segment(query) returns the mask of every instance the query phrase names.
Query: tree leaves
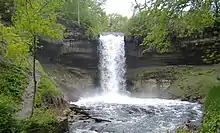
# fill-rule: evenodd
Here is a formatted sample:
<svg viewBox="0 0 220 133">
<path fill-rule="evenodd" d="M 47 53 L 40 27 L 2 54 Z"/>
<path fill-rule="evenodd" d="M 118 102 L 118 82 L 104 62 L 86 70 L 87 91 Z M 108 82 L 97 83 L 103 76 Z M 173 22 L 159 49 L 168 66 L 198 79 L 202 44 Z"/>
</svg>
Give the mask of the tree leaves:
<svg viewBox="0 0 220 133">
<path fill-rule="evenodd" d="M 123 17 L 123 16 L 119 14 L 113 13 L 114 14 L 109 14 L 108 16 L 109 24 L 110 22 L 109 31 L 114 32 L 125 32 L 126 28 L 127 28 L 126 25 L 128 19 L 127 17 Z"/>
<path fill-rule="evenodd" d="M 62 34 L 63 29 L 62 25 L 56 23 L 56 16 L 58 15 L 57 11 L 63 3 L 58 0 L 52 0 L 54 1 L 48 0 L 47 1 L 41 0 L 31 0 L 27 1 L 21 0 L 16 0 L 16 6 L 15 15 L 13 16 L 13 20 L 15 27 L 22 35 L 22 36 L 26 35 L 26 38 L 30 38 L 34 36 L 40 36 L 56 38 L 61 39 L 63 34 L 63 32 Z"/>
<path fill-rule="evenodd" d="M 148 4 L 148 8 L 143 9 L 129 20 L 129 26 L 133 28 L 128 29 L 128 33 L 137 37 L 144 37 L 143 45 L 146 45 L 146 48 L 157 48 L 159 53 L 167 50 L 163 48 L 169 48 L 171 38 L 174 35 L 182 38 L 191 36 L 195 33 L 202 32 L 205 28 L 213 26 L 215 22 L 219 20 L 214 13 L 216 13 L 217 8 L 219 3 L 214 0 L 201 1 L 183 0 L 178 1 L 170 0 L 172 1 L 160 0 L 152 1 Z"/>
<path fill-rule="evenodd" d="M 13 59 L 16 64 L 23 66 L 27 66 L 26 61 L 26 57 L 28 54 L 28 50 L 29 50 L 27 45 L 25 44 L 28 43 L 28 40 L 25 39 L 25 40 L 21 38 L 17 33 L 16 35 L 16 29 L 15 31 L 14 27 L 8 27 L 2 26 L 4 25 L 0 23 L 0 35 L 1 45 L 4 44 L 1 49 L 5 49 L 5 53 L 4 57 L 7 59 Z"/>
<path fill-rule="evenodd" d="M 92 38 L 97 36 L 101 32 L 106 31 L 108 27 L 108 20 L 107 16 L 102 7 L 102 5 L 104 1 L 98 2 L 95 0 L 79 0 L 79 12 L 80 25 L 84 27 L 86 30 L 87 35 Z M 66 0 L 64 3 L 63 9 L 61 10 L 63 13 L 61 17 L 66 20 L 70 20 L 73 22 L 77 23 L 78 19 L 78 4 L 77 2 L 78 0 Z"/>
</svg>

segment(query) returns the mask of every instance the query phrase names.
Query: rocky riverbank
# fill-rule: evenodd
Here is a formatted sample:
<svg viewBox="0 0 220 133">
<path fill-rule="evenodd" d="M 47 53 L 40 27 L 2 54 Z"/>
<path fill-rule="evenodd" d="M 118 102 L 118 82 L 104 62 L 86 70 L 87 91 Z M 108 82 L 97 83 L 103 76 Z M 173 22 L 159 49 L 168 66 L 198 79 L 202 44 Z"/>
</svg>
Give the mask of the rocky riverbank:
<svg viewBox="0 0 220 133">
<path fill-rule="evenodd" d="M 142 97 L 154 97 L 161 98 L 176 99 L 180 99 L 186 101 L 196 102 L 203 103 L 206 95 L 209 92 L 210 88 L 219 83 L 218 78 L 219 73 L 220 69 L 219 65 L 215 65 L 211 66 L 176 66 L 156 67 L 142 68 L 138 69 L 128 70 L 127 75 L 127 79 L 131 86 L 128 86 L 128 90 L 135 96 Z"/>
<path fill-rule="evenodd" d="M 219 83 L 217 76 L 218 77 L 220 69 L 219 65 L 211 65 L 209 66 L 174 66 L 152 67 L 137 68 L 135 69 L 128 68 L 126 73 L 127 83 L 127 89 L 130 93 L 132 97 L 153 98 L 176 99 L 180 99 L 184 101 L 197 102 L 203 104 L 205 98 L 211 87 Z M 86 97 L 94 93 L 100 91 L 96 88 L 98 79 L 97 74 L 97 69 L 90 69 L 73 66 L 65 64 L 52 63 L 46 62 L 42 62 L 44 69 L 47 73 L 56 83 L 58 87 L 64 94 L 66 98 L 70 101 L 77 101 L 81 97 Z M 61 120 L 68 123 L 68 125 L 74 122 L 81 122 L 110 123 L 105 119 L 98 119 L 94 118 L 85 112 L 89 111 L 86 108 L 80 109 L 80 107 L 71 107 L 70 111 L 66 117 L 61 117 Z M 186 121 L 183 127 L 189 129 L 187 128 L 194 130 L 199 128 L 194 126 L 190 121 Z"/>
<path fill-rule="evenodd" d="M 203 103 L 206 95 L 211 87 L 219 83 L 218 76 L 220 72 L 220 68 L 219 65 L 215 65 L 211 66 L 176 66 L 154 67 L 150 67 L 134 69 L 128 69 L 126 74 L 127 80 L 127 89 L 133 97 L 152 98 L 179 99 L 186 101 Z M 91 71 L 84 69 L 74 67 L 70 67 L 63 65 L 43 65 L 46 72 L 54 79 L 61 90 L 70 101 L 77 101 L 80 97 L 85 96 L 89 96 L 89 94 L 94 93 L 100 91 L 96 88 L 96 82 L 97 76 L 96 71 Z"/>
</svg>

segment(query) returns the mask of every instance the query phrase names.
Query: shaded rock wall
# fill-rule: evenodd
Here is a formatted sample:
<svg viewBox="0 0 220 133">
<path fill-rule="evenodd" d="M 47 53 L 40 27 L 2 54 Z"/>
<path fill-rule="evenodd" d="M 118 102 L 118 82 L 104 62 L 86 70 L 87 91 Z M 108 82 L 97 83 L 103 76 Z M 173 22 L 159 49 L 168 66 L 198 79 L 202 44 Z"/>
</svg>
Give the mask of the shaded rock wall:
<svg viewBox="0 0 220 133">
<path fill-rule="evenodd" d="M 68 66 L 62 65 L 56 64 L 58 65 L 52 64 L 43 64 L 44 69 L 48 74 L 48 75 L 56 81 L 58 88 L 60 88 L 68 101 L 75 101 L 81 97 L 86 95 L 86 93 L 91 93 L 96 91 L 95 88 L 93 79 L 94 75 L 93 72 L 88 71 L 81 68 L 70 67 Z"/>
<path fill-rule="evenodd" d="M 48 62 L 59 63 L 64 64 L 69 66 L 78 67 L 86 69 L 90 69 L 97 70 L 98 66 L 99 58 L 98 54 L 99 52 L 98 50 L 99 40 L 79 40 L 75 41 L 72 39 L 65 39 L 65 40 L 61 42 L 56 44 L 51 41 L 44 41 L 46 40 L 41 41 L 42 46 L 43 44 L 43 49 L 38 50 L 38 57 L 41 61 Z M 187 53 L 187 57 L 185 53 L 177 52 L 169 52 L 162 54 L 153 51 L 151 52 L 143 53 L 144 49 L 144 47 L 143 46 L 139 46 L 136 42 L 130 41 L 131 42 L 126 42 L 125 46 L 126 56 L 126 60 L 127 68 L 136 68 L 154 66 L 177 65 L 183 65 L 187 64 L 196 65 L 203 64 L 202 59 L 201 61 L 201 56 L 197 56 L 192 53 Z"/>
<path fill-rule="evenodd" d="M 72 24 L 68 22 L 62 22 L 67 28 L 68 26 L 65 36 L 63 40 L 41 39 L 40 43 L 44 48 L 38 49 L 37 56 L 38 60 L 48 69 L 57 69 L 49 66 L 51 65 L 57 67 L 57 64 L 61 65 L 64 70 L 58 69 L 59 73 L 51 72 L 57 77 L 57 81 L 61 89 L 67 94 L 72 94 L 67 97 L 74 100 L 78 98 L 82 94 L 89 91 L 92 88 L 99 86 L 99 75 L 98 68 L 99 60 L 98 51 L 99 39 L 92 40 L 87 37 L 83 28 Z M 162 54 L 157 53 L 155 49 L 150 52 L 144 53 L 144 47 L 139 45 L 142 40 L 135 39 L 130 37 L 125 37 L 126 64 L 129 73 L 130 69 L 135 69 L 145 67 L 150 67 L 172 65 L 180 65 L 191 64 L 195 65 L 202 64 L 201 55 L 195 55 L 195 52 L 177 52 L 169 52 Z M 168 88 L 171 83 L 170 79 L 157 80 L 156 78 L 152 77 L 151 78 L 138 80 L 139 79 L 131 80 L 136 87 L 136 91 L 141 93 L 143 92 L 151 94 L 158 94 L 158 92 L 162 92 Z M 76 73 L 69 72 L 69 68 L 77 68 L 81 70 L 86 71 L 86 73 L 82 72 L 84 76 L 80 76 Z M 151 89 L 156 88 L 158 89 Z"/>
<path fill-rule="evenodd" d="M 206 95 L 213 86 L 220 84 L 217 78 L 219 71 L 219 65 L 210 65 L 208 66 L 182 66 L 150 67 L 128 70 L 126 77 L 132 84 L 131 88 L 129 88 L 133 95 L 137 97 L 150 97 L 178 99 L 195 102 L 203 103 L 204 99 Z"/>
</svg>

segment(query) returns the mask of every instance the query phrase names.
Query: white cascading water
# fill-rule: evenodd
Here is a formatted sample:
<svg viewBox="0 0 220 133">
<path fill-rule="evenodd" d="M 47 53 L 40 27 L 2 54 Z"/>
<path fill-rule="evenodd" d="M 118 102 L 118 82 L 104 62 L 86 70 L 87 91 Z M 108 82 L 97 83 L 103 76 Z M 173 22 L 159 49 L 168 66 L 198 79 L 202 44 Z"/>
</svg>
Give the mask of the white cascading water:
<svg viewBox="0 0 220 133">
<path fill-rule="evenodd" d="M 124 36 L 120 35 L 114 36 L 116 35 L 110 34 L 106 35 L 100 35 L 100 43 L 99 50 L 100 62 L 99 67 L 101 79 L 100 78 L 101 88 L 104 94 L 105 93 L 119 94 L 119 91 L 125 89 L 125 82 L 124 78 L 125 70 L 125 59 L 124 40 Z"/>
<path fill-rule="evenodd" d="M 173 131 L 180 125 L 189 120 L 197 124 L 200 122 L 202 116 L 201 107 L 199 104 L 195 103 L 186 102 L 178 100 L 173 100 L 150 98 L 146 99 L 130 97 L 124 94 L 125 88 L 126 86 L 124 77 L 126 69 L 125 68 L 125 63 L 124 36 L 118 33 L 110 34 L 112 33 L 101 34 L 100 37 L 99 53 L 100 59 L 99 69 L 100 71 L 100 81 L 102 93 L 96 95 L 91 97 L 85 97 L 80 99 L 76 102 L 71 102 L 71 104 L 74 104 L 87 107 L 91 116 L 109 120 L 112 122 L 102 124 L 98 123 L 94 123 L 92 120 L 86 123 L 84 121 L 80 121 L 72 123 L 72 128 L 71 133 L 109 133 L 111 132 L 120 133 L 124 132 L 129 133 L 161 133 L 169 131 L 167 130 Z"/>
</svg>

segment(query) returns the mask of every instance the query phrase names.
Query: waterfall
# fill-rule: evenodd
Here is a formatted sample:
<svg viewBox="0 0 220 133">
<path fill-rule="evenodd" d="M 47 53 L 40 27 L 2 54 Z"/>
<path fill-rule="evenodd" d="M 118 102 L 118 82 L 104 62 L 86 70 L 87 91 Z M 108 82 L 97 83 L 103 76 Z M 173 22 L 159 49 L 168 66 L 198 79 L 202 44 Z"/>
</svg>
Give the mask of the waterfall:
<svg viewBox="0 0 220 133">
<path fill-rule="evenodd" d="M 103 93 L 94 94 L 89 97 L 81 97 L 78 101 L 69 103 L 79 106 L 83 106 L 82 110 L 89 114 L 92 118 L 96 118 L 102 120 L 106 120 L 109 122 L 97 122 L 92 119 L 84 120 L 84 115 L 82 120 L 78 120 L 80 117 L 76 116 L 77 120 L 72 123 L 70 131 L 72 133 L 80 133 L 84 132 L 89 133 L 98 133 L 111 132 L 120 133 L 124 132 L 129 133 L 164 133 L 169 131 L 174 132 L 179 125 L 184 125 L 185 122 L 189 120 L 191 121 L 193 125 L 197 125 L 200 123 L 202 116 L 201 106 L 200 104 L 177 100 L 173 100 L 154 98 L 141 98 L 133 97 L 129 95 L 121 93 L 125 91 L 125 86 L 126 86 L 124 77 L 126 69 L 125 68 L 125 60 L 124 35 L 117 33 L 105 33 L 100 35 L 99 55 L 100 59 L 99 65 L 100 77 L 100 87 Z"/>
<path fill-rule="evenodd" d="M 103 33 L 102 35 L 101 33 L 99 40 L 100 40 L 99 51 L 100 61 L 99 66 L 100 76 L 101 91 L 102 89 L 103 93 L 118 93 L 125 90 L 125 81 L 124 76 L 126 71 L 125 68 L 125 50 L 124 46 L 125 44 L 124 39 L 124 35 L 120 33 Z"/>
</svg>

